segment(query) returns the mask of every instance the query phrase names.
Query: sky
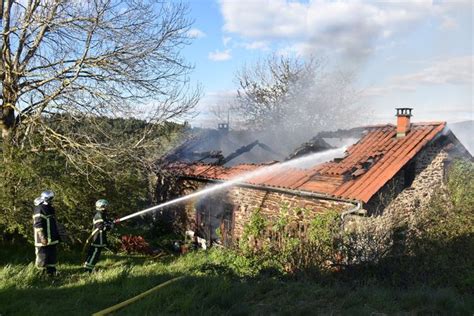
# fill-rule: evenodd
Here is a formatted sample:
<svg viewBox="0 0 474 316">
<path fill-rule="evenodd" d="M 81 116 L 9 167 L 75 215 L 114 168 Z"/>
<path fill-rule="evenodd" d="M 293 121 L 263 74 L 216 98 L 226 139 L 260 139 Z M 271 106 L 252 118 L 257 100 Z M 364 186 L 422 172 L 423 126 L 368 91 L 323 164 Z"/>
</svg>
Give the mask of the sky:
<svg viewBox="0 0 474 316">
<path fill-rule="evenodd" d="M 259 59 L 272 54 L 301 57 L 314 56 L 325 60 L 329 68 L 335 71 L 343 70 L 354 74 L 354 84 L 359 94 L 358 102 L 368 111 L 369 123 L 395 123 L 395 107 L 413 107 L 413 121 L 442 121 L 455 122 L 474 119 L 473 90 L 473 1 L 352 1 L 220 0 L 191 0 L 189 4 L 189 15 L 194 21 L 189 34 L 193 39 L 191 44 L 183 50 L 183 55 L 195 68 L 191 76 L 191 81 L 202 86 L 203 96 L 198 106 L 199 114 L 190 121 L 193 126 L 213 127 L 218 122 L 210 109 L 216 106 L 228 104 L 237 91 L 236 73 L 245 65 L 251 65 Z"/>
</svg>

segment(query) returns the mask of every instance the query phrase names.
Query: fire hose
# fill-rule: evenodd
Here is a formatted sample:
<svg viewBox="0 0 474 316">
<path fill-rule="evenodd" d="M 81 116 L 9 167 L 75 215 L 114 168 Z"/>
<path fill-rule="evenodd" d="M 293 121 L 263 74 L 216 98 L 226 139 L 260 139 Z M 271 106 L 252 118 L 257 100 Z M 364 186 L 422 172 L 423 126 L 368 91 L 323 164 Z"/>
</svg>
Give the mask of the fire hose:
<svg viewBox="0 0 474 316">
<path fill-rule="evenodd" d="M 109 314 L 114 312 L 141 299 L 142 298 L 168 285 L 184 278 L 184 276 L 180 276 L 164 282 L 148 290 L 129 299 L 117 304 L 102 310 L 93 314 L 92 316 L 100 316 Z"/>
</svg>

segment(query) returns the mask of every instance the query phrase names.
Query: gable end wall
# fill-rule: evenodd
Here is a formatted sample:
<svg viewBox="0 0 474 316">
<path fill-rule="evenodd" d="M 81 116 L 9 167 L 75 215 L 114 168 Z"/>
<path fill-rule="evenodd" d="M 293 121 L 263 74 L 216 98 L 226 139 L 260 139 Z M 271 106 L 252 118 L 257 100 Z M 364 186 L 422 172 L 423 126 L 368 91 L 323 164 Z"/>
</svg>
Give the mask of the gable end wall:
<svg viewBox="0 0 474 316">
<path fill-rule="evenodd" d="M 395 177 L 391 180 L 369 201 L 365 207 L 368 211 L 369 215 L 379 215 L 386 212 L 408 212 L 427 205 L 432 195 L 443 183 L 445 177 L 446 161 L 449 157 L 448 153 L 441 142 L 433 142 L 428 145 L 409 162 L 409 164 L 397 173 Z M 404 187 L 405 178 L 408 174 L 409 170 L 408 165 L 414 163 L 413 169 L 415 176 L 413 181 L 409 187 Z"/>
</svg>

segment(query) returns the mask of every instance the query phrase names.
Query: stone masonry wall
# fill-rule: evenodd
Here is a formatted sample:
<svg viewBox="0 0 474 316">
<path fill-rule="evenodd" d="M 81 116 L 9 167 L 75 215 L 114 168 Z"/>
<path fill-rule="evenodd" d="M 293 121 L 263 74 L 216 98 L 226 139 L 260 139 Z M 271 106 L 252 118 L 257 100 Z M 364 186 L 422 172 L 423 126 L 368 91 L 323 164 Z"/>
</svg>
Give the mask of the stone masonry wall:
<svg viewBox="0 0 474 316">
<path fill-rule="evenodd" d="M 314 197 L 303 197 L 291 194 L 243 187 L 234 187 L 227 190 L 226 194 L 228 199 L 234 207 L 233 239 L 238 240 L 243 233 L 244 225 L 248 222 L 253 211 L 260 208 L 261 214 L 271 221 L 272 219 L 277 217 L 280 211 L 281 207 L 285 204 L 291 208 L 298 207 L 302 207 L 310 209 L 316 214 L 328 210 L 343 211 L 353 207 L 353 204 L 346 202 L 321 199 Z M 192 230 L 195 217 L 195 206 L 198 200 L 197 198 L 186 203 L 185 210 L 188 220 L 188 228 Z M 204 187 L 208 183 L 195 180 L 186 180 L 185 182 L 187 187 L 192 189 L 185 190 L 184 194 Z"/>
<path fill-rule="evenodd" d="M 414 180 L 410 186 L 406 188 L 391 201 L 386 207 L 385 212 L 408 212 L 427 205 L 436 189 L 443 185 L 443 181 L 445 176 L 445 162 L 448 157 L 448 153 L 441 147 L 443 146 L 435 144 L 430 145 L 422 151 L 414 158 L 415 166 L 414 170 L 416 175 Z"/>
<path fill-rule="evenodd" d="M 278 217 L 281 207 L 286 204 L 290 209 L 296 207 L 305 208 L 311 210 L 314 214 L 321 213 L 328 210 L 342 211 L 353 207 L 353 204 L 339 201 L 327 200 L 314 197 L 304 197 L 285 193 L 240 187 L 235 187 L 229 191 L 229 196 L 234 205 L 238 206 L 235 211 L 234 234 L 234 238 L 237 239 L 243 234 L 244 225 L 248 222 L 253 211 L 259 208 L 262 215 L 271 221 Z"/>
</svg>

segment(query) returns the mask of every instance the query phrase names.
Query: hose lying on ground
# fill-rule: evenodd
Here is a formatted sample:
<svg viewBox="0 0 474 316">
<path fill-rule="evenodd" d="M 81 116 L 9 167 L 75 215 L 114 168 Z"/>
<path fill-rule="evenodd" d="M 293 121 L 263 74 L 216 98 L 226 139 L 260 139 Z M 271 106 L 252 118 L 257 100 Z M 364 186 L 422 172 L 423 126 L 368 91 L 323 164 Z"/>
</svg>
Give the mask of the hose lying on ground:
<svg viewBox="0 0 474 316">
<path fill-rule="evenodd" d="M 93 314 L 92 316 L 100 316 L 109 314 L 118 310 L 130 304 L 131 304 L 144 297 L 161 288 L 165 287 L 165 286 L 184 278 L 184 276 L 180 276 L 167 281 L 160 284 L 136 296 L 115 305 L 102 310 Z"/>
</svg>

